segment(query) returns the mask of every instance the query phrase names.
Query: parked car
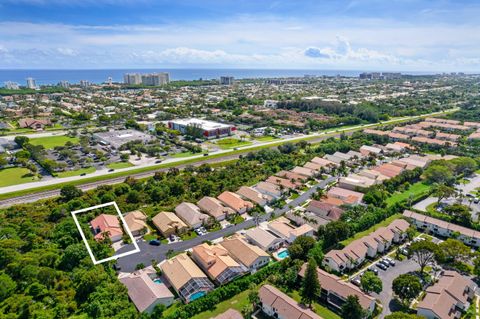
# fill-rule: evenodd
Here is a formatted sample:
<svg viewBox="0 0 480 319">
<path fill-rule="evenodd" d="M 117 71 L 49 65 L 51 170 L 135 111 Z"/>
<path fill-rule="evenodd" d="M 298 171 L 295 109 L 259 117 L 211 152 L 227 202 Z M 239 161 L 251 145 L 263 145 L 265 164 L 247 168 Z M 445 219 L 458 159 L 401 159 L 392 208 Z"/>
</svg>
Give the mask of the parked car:
<svg viewBox="0 0 480 319">
<path fill-rule="evenodd" d="M 361 282 L 359 278 L 357 277 L 351 279 L 351 283 L 352 283 L 357 286 L 359 287 L 361 286 Z"/>
<path fill-rule="evenodd" d="M 396 264 L 394 260 L 388 257 L 385 257 L 384 260 L 389 263 L 390 266 L 395 266 Z"/>
<path fill-rule="evenodd" d="M 379 262 L 375 265 L 382 270 L 385 270 L 383 271 L 387 270 L 387 267 L 382 263 Z"/>
<path fill-rule="evenodd" d="M 154 239 L 155 240 L 151 240 L 150 239 L 149 244 L 155 246 L 160 246 L 161 244 L 162 243 L 158 240 Z"/>
<path fill-rule="evenodd" d="M 369 267 L 367 271 L 373 272 L 375 275 L 378 275 L 378 270 L 372 266 L 370 267 Z"/>
</svg>

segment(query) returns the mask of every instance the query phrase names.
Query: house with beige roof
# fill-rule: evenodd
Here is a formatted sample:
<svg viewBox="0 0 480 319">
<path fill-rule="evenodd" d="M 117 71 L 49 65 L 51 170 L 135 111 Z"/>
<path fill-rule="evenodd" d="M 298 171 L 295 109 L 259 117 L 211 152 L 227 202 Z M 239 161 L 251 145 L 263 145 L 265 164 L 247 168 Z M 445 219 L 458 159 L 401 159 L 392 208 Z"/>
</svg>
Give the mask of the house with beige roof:
<svg viewBox="0 0 480 319">
<path fill-rule="evenodd" d="M 239 235 L 235 235 L 231 237 L 226 238 L 222 241 L 220 245 L 228 251 L 230 256 L 238 262 L 248 268 L 250 272 L 254 272 L 260 268 L 268 264 L 270 260 L 270 255 L 258 247 L 250 244 L 243 237 Z"/>
<path fill-rule="evenodd" d="M 241 186 L 239 190 L 236 193 L 246 200 L 250 201 L 262 207 L 272 202 L 274 199 L 273 197 L 265 194 L 263 194 L 251 187 L 245 186 Z"/>
<path fill-rule="evenodd" d="M 200 227 L 208 222 L 209 216 L 201 212 L 200 208 L 192 203 L 184 202 L 175 207 L 175 212 L 186 224 L 192 228 L 196 228 Z"/>
<path fill-rule="evenodd" d="M 313 237 L 314 229 L 310 225 L 306 224 L 302 225 L 298 227 L 292 225 L 288 219 L 282 216 L 272 221 L 267 224 L 268 229 L 276 235 L 284 239 L 286 242 L 291 243 L 297 238 L 301 236 L 306 236 Z"/>
<path fill-rule="evenodd" d="M 367 257 L 374 258 L 378 253 L 382 253 L 388 250 L 393 243 L 401 243 L 406 237 L 406 232 L 410 225 L 406 220 L 402 219 L 395 220 L 386 227 L 381 227 L 370 234 L 354 241 L 349 244 L 341 250 L 331 250 L 324 256 L 323 265 L 337 272 L 342 272 L 347 269 L 354 269 L 363 263 Z"/>
<path fill-rule="evenodd" d="M 296 166 L 296 167 L 291 170 L 293 173 L 301 175 L 305 177 L 306 179 L 311 178 L 312 178 L 317 174 L 316 171 L 305 167 Z"/>
<path fill-rule="evenodd" d="M 157 277 L 155 269 L 145 268 L 145 269 L 137 271 L 133 273 L 124 275 L 119 278 L 119 281 L 126 286 L 130 300 L 134 303 L 139 312 L 144 312 L 151 313 L 157 304 L 162 304 L 168 307 L 174 302 L 174 296 L 166 286 L 164 283 L 158 281 L 154 282 L 153 279 Z"/>
<path fill-rule="evenodd" d="M 145 234 L 148 230 L 148 227 L 146 222 L 147 220 L 147 216 L 142 212 L 138 210 L 127 213 L 124 217 L 125 221 L 133 236 L 137 236 Z"/>
<path fill-rule="evenodd" d="M 281 186 L 268 182 L 258 182 L 254 187 L 254 189 L 263 194 L 278 199 L 280 198 L 289 190 L 281 187 Z"/>
<path fill-rule="evenodd" d="M 223 284 L 228 282 L 243 274 L 246 270 L 246 268 L 233 259 L 225 248 L 219 245 L 211 245 L 204 243 L 192 248 L 192 252 L 191 257 L 211 279 L 219 284 Z"/>
<path fill-rule="evenodd" d="M 355 191 L 364 191 L 370 187 L 377 184 L 376 180 L 363 176 L 356 174 L 350 174 L 346 177 L 341 177 L 338 181 L 337 185 L 341 188 L 350 190 Z"/>
<path fill-rule="evenodd" d="M 260 301 L 261 308 L 264 313 L 272 318 L 285 319 L 323 319 L 308 308 L 298 303 L 290 297 L 271 285 L 266 284 L 260 287 L 258 294 Z"/>
<path fill-rule="evenodd" d="M 214 288 L 214 285 L 210 282 L 208 278 L 196 264 L 188 257 L 185 252 L 170 259 L 163 261 L 159 266 L 164 276 L 182 299 L 187 303 L 195 300 L 203 296 Z"/>
<path fill-rule="evenodd" d="M 225 220 L 226 216 L 231 215 L 237 213 L 233 209 L 223 206 L 220 201 L 213 197 L 205 196 L 201 200 L 197 202 L 198 207 L 203 211 L 214 218 L 218 221 Z"/>
<path fill-rule="evenodd" d="M 467 311 L 471 303 L 474 298 L 477 286 L 474 282 L 466 278 L 454 271 L 445 271 L 434 285 L 427 288 L 423 300 L 420 301 L 417 306 L 417 314 L 428 319 L 456 319 L 461 317 L 463 313 Z"/>
<path fill-rule="evenodd" d="M 218 196 L 217 195 L 217 199 L 221 201 L 223 204 L 232 209 L 237 213 L 239 214 L 243 214 L 249 211 L 253 208 L 254 205 L 249 201 L 243 200 L 239 195 L 232 192 L 226 191 L 223 192 L 223 193 Z"/>
<path fill-rule="evenodd" d="M 297 174 L 290 171 L 281 171 L 275 174 L 275 175 L 280 177 L 289 179 L 290 180 L 294 180 L 300 182 L 304 182 L 305 180 L 305 176 L 303 175 Z"/>
<path fill-rule="evenodd" d="M 244 318 L 241 314 L 241 313 L 234 309 L 230 309 L 232 308 L 229 309 L 223 313 L 211 319 L 244 319 Z"/>
<path fill-rule="evenodd" d="M 266 182 L 277 185 L 284 188 L 285 189 L 296 189 L 302 186 L 302 183 L 296 182 L 294 181 L 293 183 L 291 180 L 283 178 L 276 176 L 271 176 L 267 178 Z"/>
<path fill-rule="evenodd" d="M 353 205 L 354 204 L 359 204 L 362 202 L 364 194 L 354 191 L 334 186 L 334 187 L 330 188 L 328 192 L 327 191 L 327 196 L 339 199 L 341 200 L 347 204 Z"/>
<path fill-rule="evenodd" d="M 361 307 L 368 313 L 373 313 L 375 306 L 375 298 L 368 295 L 352 284 L 344 281 L 340 278 L 317 267 L 317 275 L 321 288 L 321 292 L 319 296 L 320 300 L 327 304 L 328 304 L 339 310 L 340 310 L 348 296 L 357 296 Z M 306 268 L 306 264 L 304 264 L 301 269 L 299 274 L 300 278 L 304 276 Z"/>
<path fill-rule="evenodd" d="M 245 236 L 249 242 L 261 248 L 262 250 L 270 252 L 274 251 L 281 247 L 285 243 L 285 239 L 268 230 L 264 229 L 260 227 L 256 227 L 249 229 L 245 232 Z"/>
<path fill-rule="evenodd" d="M 383 152 L 383 150 L 381 148 L 367 145 L 362 145 L 359 150 L 362 155 L 365 156 L 371 156 L 369 155 L 377 156 L 382 154 Z"/>
<path fill-rule="evenodd" d="M 189 228 L 178 216 L 171 212 L 161 212 L 151 219 L 153 223 L 162 234 L 163 236 L 167 237 L 173 234 L 182 234 L 188 231 Z"/>
</svg>

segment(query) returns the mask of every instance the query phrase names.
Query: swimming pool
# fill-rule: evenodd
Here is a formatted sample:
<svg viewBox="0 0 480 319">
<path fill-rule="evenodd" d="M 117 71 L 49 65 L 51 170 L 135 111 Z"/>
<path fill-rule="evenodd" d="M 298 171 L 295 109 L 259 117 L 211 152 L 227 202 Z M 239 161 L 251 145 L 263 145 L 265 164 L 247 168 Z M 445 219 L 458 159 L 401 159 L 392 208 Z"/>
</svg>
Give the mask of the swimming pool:
<svg viewBox="0 0 480 319">
<path fill-rule="evenodd" d="M 191 295 L 190 297 L 190 301 L 193 301 L 204 296 L 206 293 L 203 291 L 199 291 L 201 292 L 197 292 Z"/>
<path fill-rule="evenodd" d="M 157 278 L 152 281 L 157 284 L 162 284 L 162 280 L 159 278 Z"/>
<path fill-rule="evenodd" d="M 284 249 L 286 250 L 282 250 L 281 252 L 277 253 L 278 258 L 283 259 L 288 258 L 286 257 L 290 257 L 289 256 L 288 250 Z"/>
</svg>

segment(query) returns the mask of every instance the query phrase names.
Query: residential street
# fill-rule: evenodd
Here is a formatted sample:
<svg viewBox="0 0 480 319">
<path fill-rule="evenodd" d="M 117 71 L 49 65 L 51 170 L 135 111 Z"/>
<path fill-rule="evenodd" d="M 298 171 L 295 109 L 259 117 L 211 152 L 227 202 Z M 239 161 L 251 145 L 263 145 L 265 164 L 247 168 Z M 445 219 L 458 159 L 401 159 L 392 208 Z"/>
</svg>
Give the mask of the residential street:
<svg viewBox="0 0 480 319">
<path fill-rule="evenodd" d="M 118 259 L 117 264 L 121 269 L 122 272 L 133 272 L 137 264 L 142 263 L 146 266 L 151 265 L 152 261 L 160 262 L 166 258 L 166 254 L 169 250 L 178 251 L 184 251 L 200 244 L 205 241 L 210 241 L 230 235 L 240 230 L 255 226 L 255 219 L 250 219 L 228 228 L 223 229 L 200 236 L 190 240 L 171 244 L 163 244 L 160 246 L 153 246 L 144 241 L 139 241 L 138 244 L 140 249 L 139 253 L 134 254 Z M 281 208 L 274 209 L 275 216 L 279 216 L 290 210 L 290 206 L 297 206 L 305 202 L 319 188 L 324 188 L 330 183 L 336 180 L 335 176 L 324 180 L 312 187 L 307 191 Z M 118 254 L 135 249 L 131 245 L 127 245 L 117 251 Z M 270 215 L 266 214 L 259 217 L 259 222 L 269 220 Z"/>
</svg>

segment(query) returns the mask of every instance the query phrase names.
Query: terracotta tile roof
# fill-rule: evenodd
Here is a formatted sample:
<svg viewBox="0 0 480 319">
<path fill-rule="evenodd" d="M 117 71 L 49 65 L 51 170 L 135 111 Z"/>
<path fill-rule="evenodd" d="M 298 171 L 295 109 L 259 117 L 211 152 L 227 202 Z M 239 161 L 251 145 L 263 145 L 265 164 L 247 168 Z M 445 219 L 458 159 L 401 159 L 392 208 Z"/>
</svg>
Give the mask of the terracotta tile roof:
<svg viewBox="0 0 480 319">
<path fill-rule="evenodd" d="M 293 183 L 290 180 L 275 176 L 271 176 L 267 178 L 266 182 L 273 184 L 280 185 L 278 186 L 283 186 L 284 188 L 293 189 L 300 187 L 302 184 L 297 182 Z"/>
<path fill-rule="evenodd" d="M 216 198 L 231 208 L 238 212 L 244 209 L 248 210 L 254 207 L 252 203 L 248 201 L 244 201 L 239 195 L 228 191 L 225 191 Z"/>
<path fill-rule="evenodd" d="M 108 232 L 110 238 L 120 235 L 123 235 L 123 231 L 117 216 L 113 215 L 105 214 L 101 214 L 91 221 L 90 224 L 97 234 L 95 235 L 95 239 L 99 240 L 104 238 L 103 233 Z"/>
<path fill-rule="evenodd" d="M 289 171 L 281 171 L 277 173 L 276 176 L 287 178 L 291 180 L 294 179 L 300 181 L 306 180 L 304 175 L 297 174 Z"/>
<path fill-rule="evenodd" d="M 362 201 L 364 194 L 357 192 L 345 189 L 338 187 L 332 187 L 327 193 L 328 196 L 338 198 L 348 203 L 348 204 L 359 203 Z"/>
<path fill-rule="evenodd" d="M 226 270 L 231 267 L 237 268 L 242 267 L 233 258 L 229 256 L 228 251 L 223 247 L 219 245 L 211 245 L 204 243 L 199 245 L 192 248 L 192 257 L 199 261 L 208 272 L 212 278 L 216 279 Z"/>
<path fill-rule="evenodd" d="M 213 217 L 216 218 L 222 217 L 222 216 L 234 214 L 235 212 L 234 210 L 228 207 L 223 206 L 220 201 L 213 197 L 206 196 L 201 199 L 201 200 L 197 202 L 199 208 L 207 213 Z"/>
<path fill-rule="evenodd" d="M 236 193 L 241 196 L 257 204 L 263 205 L 264 204 L 273 200 L 273 198 L 272 197 L 261 193 L 254 189 L 254 188 L 246 186 L 242 186 Z"/>
<path fill-rule="evenodd" d="M 237 311 L 233 309 L 228 309 L 228 310 L 221 314 L 211 319 L 243 319 L 243 316 Z"/>
</svg>

